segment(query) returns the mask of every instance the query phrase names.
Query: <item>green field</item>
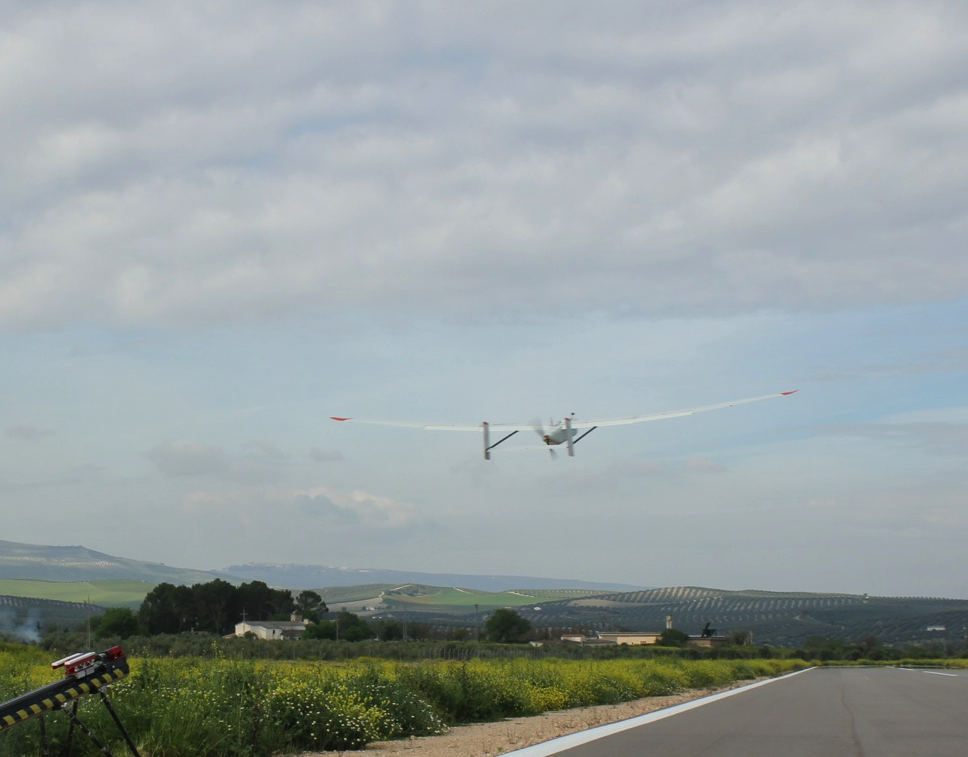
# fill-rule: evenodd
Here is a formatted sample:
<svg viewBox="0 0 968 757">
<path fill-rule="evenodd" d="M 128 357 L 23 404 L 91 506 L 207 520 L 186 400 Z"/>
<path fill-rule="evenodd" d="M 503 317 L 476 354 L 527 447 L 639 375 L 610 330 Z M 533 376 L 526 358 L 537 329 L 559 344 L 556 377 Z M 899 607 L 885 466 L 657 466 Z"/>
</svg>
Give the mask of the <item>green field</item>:
<svg viewBox="0 0 968 757">
<path fill-rule="evenodd" d="M 106 580 L 67 582 L 60 582 L 24 579 L 0 579 L 0 595 L 71 602 L 88 603 L 105 607 L 122 606 L 137 608 L 155 584 L 136 580 Z"/>
<path fill-rule="evenodd" d="M 496 592 L 414 584 L 399 586 L 388 584 L 373 584 L 350 587 L 336 587 L 318 590 L 329 605 L 376 599 L 382 595 L 382 602 L 392 608 L 419 612 L 460 613 L 473 613 L 476 605 L 479 610 L 488 610 L 501 607 L 519 607 L 595 595 L 593 590 L 516 590 Z M 145 581 L 120 579 L 68 582 L 62 582 L 24 579 L 0 579 L 0 595 L 71 602 L 88 603 L 105 607 L 124 606 L 136 609 L 156 584 Z"/>
</svg>

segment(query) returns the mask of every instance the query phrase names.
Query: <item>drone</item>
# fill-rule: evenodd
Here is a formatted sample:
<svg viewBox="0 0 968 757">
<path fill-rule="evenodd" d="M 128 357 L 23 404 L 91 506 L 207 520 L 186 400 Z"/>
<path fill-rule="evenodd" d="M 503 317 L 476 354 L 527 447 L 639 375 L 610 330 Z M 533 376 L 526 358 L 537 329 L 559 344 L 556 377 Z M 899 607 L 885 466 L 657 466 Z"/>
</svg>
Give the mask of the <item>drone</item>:
<svg viewBox="0 0 968 757">
<path fill-rule="evenodd" d="M 552 420 L 546 428 L 538 419 L 527 423 L 492 423 L 485 421 L 479 424 L 461 425 L 426 424 L 417 422 L 366 420 L 353 417 L 329 416 L 333 420 L 339 422 L 351 422 L 396 427 L 415 428 L 432 431 L 471 431 L 482 432 L 484 460 L 491 460 L 491 451 L 521 431 L 534 431 L 550 451 L 552 458 L 557 458 L 555 447 L 565 445 L 569 456 L 574 457 L 576 444 L 597 428 L 633 424 L 687 416 L 703 412 L 757 402 L 792 395 L 799 390 L 792 390 L 687 409 L 611 419 L 586 421 L 577 419 L 573 413 L 556 422 Z M 497 442 L 491 443 L 492 434 L 500 437 Z"/>
</svg>

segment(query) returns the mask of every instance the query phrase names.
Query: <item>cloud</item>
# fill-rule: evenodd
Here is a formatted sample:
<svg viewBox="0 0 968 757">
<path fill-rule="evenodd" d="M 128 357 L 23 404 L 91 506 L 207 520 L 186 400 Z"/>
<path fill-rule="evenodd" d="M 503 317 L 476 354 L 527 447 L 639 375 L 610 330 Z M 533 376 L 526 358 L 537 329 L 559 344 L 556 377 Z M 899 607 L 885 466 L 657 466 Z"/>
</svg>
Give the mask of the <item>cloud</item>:
<svg viewBox="0 0 968 757">
<path fill-rule="evenodd" d="M 219 475 L 229 470 L 230 464 L 224 452 L 220 449 L 199 442 L 174 442 L 160 445 L 147 451 L 145 454 L 165 475 L 177 477 L 188 476 Z"/>
<path fill-rule="evenodd" d="M 32 425 L 24 424 L 19 424 L 4 429 L 4 434 L 10 439 L 32 443 L 42 441 L 51 437 L 55 436 L 55 432 L 49 429 Z"/>
<path fill-rule="evenodd" d="M 947 456 L 968 456 L 968 423 L 933 421 L 925 422 L 844 424 L 819 427 L 817 432 L 831 436 L 856 437 L 892 442 L 914 444 L 927 450 L 933 454 Z"/>
<path fill-rule="evenodd" d="M 474 319 L 571 314 L 577 300 L 585 311 L 655 316 L 737 314 L 766 308 L 824 310 L 955 295 L 968 288 L 968 271 L 960 263 L 968 215 L 958 200 L 968 189 L 968 105 L 956 72 L 968 64 L 968 47 L 946 7 L 861 3 L 833 12 L 814 4 L 786 9 L 751 1 L 667 9 L 662 18 L 633 5 L 556 14 L 500 4 L 470 20 L 439 2 L 416 7 L 242 5 L 227 24 L 222 6 L 189 9 L 174 19 L 158 1 L 127 11 L 107 2 L 23 11 L 6 33 L 19 41 L 5 48 L 0 84 L 7 95 L 0 157 L 10 178 L 0 195 L 9 219 L 0 232 L 0 328 L 54 325 L 81 318 L 124 325 L 234 322 L 259 314 L 294 315 L 372 309 L 403 319 L 425 316 Z"/>
<path fill-rule="evenodd" d="M 172 442 L 159 445 L 145 452 L 145 456 L 165 475 L 174 478 L 207 476 L 233 483 L 257 484 L 274 482 L 281 480 L 288 457 L 274 445 L 261 442 L 249 442 L 242 446 L 248 450 L 247 454 L 229 454 L 222 448 L 198 442 Z"/>
<path fill-rule="evenodd" d="M 252 450 L 255 455 L 275 460 L 286 460 L 288 455 L 274 445 L 266 442 L 254 441 L 250 441 L 243 445 L 244 449 Z"/>
<path fill-rule="evenodd" d="M 719 474 L 727 472 L 728 468 L 719 463 L 709 459 L 701 457 L 691 457 L 686 461 L 685 468 L 688 472 L 697 473 Z"/>
<path fill-rule="evenodd" d="M 310 459 L 319 463 L 340 462 L 344 460 L 345 458 L 343 454 L 337 450 L 325 450 L 314 447 L 309 454 Z"/>
<path fill-rule="evenodd" d="M 417 518 L 418 512 L 414 505 L 388 497 L 377 495 L 358 489 L 348 492 L 337 491 L 326 487 L 316 487 L 300 492 L 294 492 L 293 496 L 301 503 L 309 503 L 320 508 L 323 514 L 336 514 L 343 518 L 355 520 L 368 528 L 399 528 L 409 525 Z"/>
<path fill-rule="evenodd" d="M 654 460 L 626 459 L 616 461 L 609 466 L 609 473 L 621 476 L 636 477 L 667 476 L 671 473 L 669 464 L 665 462 Z"/>
<path fill-rule="evenodd" d="M 273 529 L 279 524 L 300 522 L 311 529 L 313 521 L 325 522 L 335 527 L 358 528 L 370 530 L 403 529 L 418 521 L 418 511 L 413 504 L 360 490 L 343 491 L 321 486 L 306 489 L 270 489 L 250 488 L 227 491 L 200 490 L 189 493 L 184 500 L 182 509 L 186 513 L 197 517 L 211 514 L 239 521 L 248 528 L 260 528 L 259 524 L 273 523 Z M 295 522 L 291 516 L 300 516 Z"/>
</svg>

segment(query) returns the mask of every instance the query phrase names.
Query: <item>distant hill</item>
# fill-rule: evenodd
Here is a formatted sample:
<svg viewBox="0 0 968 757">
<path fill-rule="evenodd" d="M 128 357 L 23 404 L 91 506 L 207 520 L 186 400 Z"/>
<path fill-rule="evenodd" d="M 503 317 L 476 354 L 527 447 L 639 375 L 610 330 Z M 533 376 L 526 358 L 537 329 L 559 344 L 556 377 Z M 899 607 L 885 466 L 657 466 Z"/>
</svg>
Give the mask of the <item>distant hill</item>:
<svg viewBox="0 0 968 757">
<path fill-rule="evenodd" d="M 674 627 L 691 634 L 698 634 L 708 622 L 719 634 L 728 635 L 738 632 L 752 632 L 755 643 L 794 647 L 802 645 L 810 635 L 853 642 L 872 635 L 881 643 L 963 644 L 968 623 L 968 600 L 920 597 L 874 597 L 865 595 L 723 590 L 697 587 L 668 588 L 564 598 L 552 602 L 546 597 L 533 604 L 516 606 L 515 610 L 538 628 L 581 629 L 588 631 L 659 631 L 665 628 L 667 616 L 671 616 Z M 444 612 L 440 606 L 396 603 L 383 616 L 403 620 L 418 619 L 424 622 L 454 623 L 455 606 Z"/>
<path fill-rule="evenodd" d="M 144 581 L 153 585 L 164 582 L 176 584 L 190 584 L 212 581 L 221 574 L 210 572 L 170 567 L 160 563 L 152 563 L 117 557 L 94 551 L 81 546 L 46 546 L 26 544 L 0 540 L 0 579 L 28 579 L 50 581 L 93 581 L 111 579 L 120 579 Z"/>
<path fill-rule="evenodd" d="M 63 582 L 100 581 L 111 579 L 141 581 L 154 585 L 164 582 L 187 585 L 209 582 L 219 577 L 232 583 L 263 581 L 271 586 L 297 590 L 353 586 L 361 584 L 424 584 L 498 592 L 520 588 L 541 589 L 585 589 L 598 592 L 609 592 L 639 590 L 642 586 L 614 583 L 600 583 L 569 579 L 555 579 L 521 576 L 442 574 L 405 571 L 338 568 L 317 565 L 271 564 L 252 563 L 233 566 L 217 571 L 207 571 L 179 568 L 109 555 L 80 546 L 42 546 L 0 540 L 0 579 L 22 579 Z"/>
<path fill-rule="evenodd" d="M 121 579 L 109 579 L 94 581 L 44 581 L 29 579 L 0 579 L 0 596 L 42 599 L 73 603 L 87 603 L 107 607 L 127 607 L 136 610 L 156 584 L 152 582 Z"/>
<path fill-rule="evenodd" d="M 390 570 L 337 568 L 317 565 L 248 563 L 241 565 L 233 565 L 221 571 L 225 576 L 237 577 L 247 581 L 259 580 L 271 585 L 299 590 L 354 586 L 361 584 L 388 584 L 392 585 L 417 584 L 445 587 L 455 587 L 493 592 L 498 592 L 516 589 L 581 589 L 604 592 L 641 590 L 641 586 L 613 583 L 600 583 L 571 579 L 561 579 L 506 575 L 481 575 L 415 572 Z"/>
<path fill-rule="evenodd" d="M 221 578 L 237 584 L 256 580 L 296 591 L 311 589 L 320 591 L 333 606 L 357 606 L 369 615 L 445 625 L 468 623 L 468 617 L 496 606 L 511 606 L 538 628 L 602 630 L 662 630 L 670 614 L 677 629 L 696 634 L 708 623 L 722 635 L 752 631 L 755 643 L 796 647 L 812 635 L 854 641 L 870 635 L 882 643 L 963 645 L 968 621 L 968 600 L 921 597 L 872 597 L 865 595 L 723 590 L 697 587 L 649 589 L 626 585 L 522 576 L 447 574 L 339 568 L 314 565 L 243 564 L 216 571 L 200 571 L 116 557 L 77 546 L 58 547 L 31 545 L 0 540 L 0 593 L 9 595 L 0 599 L 0 630 L 27 629 L 49 616 L 57 625 L 91 612 L 83 601 L 54 601 L 88 598 L 105 606 L 135 605 L 138 593 L 162 582 L 189 585 Z M 32 581 L 73 583 L 69 586 L 43 586 L 33 600 L 24 596 L 24 585 Z"/>
</svg>

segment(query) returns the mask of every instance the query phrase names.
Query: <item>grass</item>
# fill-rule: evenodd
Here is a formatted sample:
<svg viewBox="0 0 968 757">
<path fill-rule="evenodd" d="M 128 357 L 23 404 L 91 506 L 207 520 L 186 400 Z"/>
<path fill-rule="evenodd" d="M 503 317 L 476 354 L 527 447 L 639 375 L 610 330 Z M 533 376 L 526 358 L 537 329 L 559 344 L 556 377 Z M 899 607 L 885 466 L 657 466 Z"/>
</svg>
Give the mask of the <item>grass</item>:
<svg viewBox="0 0 968 757">
<path fill-rule="evenodd" d="M 93 604 L 108 607 L 118 606 L 137 607 L 156 584 L 137 580 L 106 580 L 67 582 L 59 582 L 24 579 L 0 579 L 0 595 L 29 598 Z"/>
</svg>

